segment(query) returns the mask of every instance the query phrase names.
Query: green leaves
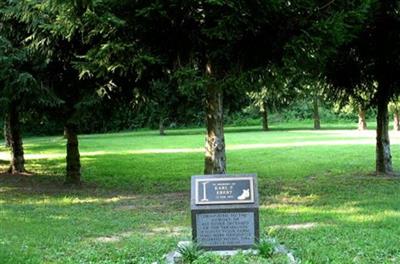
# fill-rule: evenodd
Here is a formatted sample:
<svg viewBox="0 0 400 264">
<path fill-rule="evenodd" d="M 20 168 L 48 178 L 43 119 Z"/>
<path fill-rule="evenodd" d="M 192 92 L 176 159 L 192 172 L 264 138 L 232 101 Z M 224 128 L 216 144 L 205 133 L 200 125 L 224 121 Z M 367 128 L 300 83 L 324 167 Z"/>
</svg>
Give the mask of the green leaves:
<svg viewBox="0 0 400 264">
<path fill-rule="evenodd" d="M 23 66 L 27 61 L 27 55 L 26 50 L 15 48 L 11 42 L 3 36 L 0 35 L 0 96 L 4 102 L 19 101 L 23 100 L 25 96 L 29 96 L 35 93 L 35 90 L 37 86 L 37 82 L 36 81 L 31 74 L 23 70 Z M 2 106 L 5 107 L 4 103 Z"/>
<path fill-rule="evenodd" d="M 145 95 L 155 80 L 167 80 L 176 84 L 176 91 L 168 86 L 163 89 L 187 95 L 202 94 L 208 81 L 215 81 L 235 104 L 234 95 L 241 95 L 252 90 L 263 98 L 277 98 L 276 102 L 287 102 L 293 95 L 289 88 L 297 89 L 307 82 L 324 81 L 330 65 L 336 56 L 347 57 L 350 53 L 341 53 L 340 49 L 353 42 L 374 19 L 374 12 L 380 5 L 377 0 L 364 0 L 348 1 L 340 0 L 323 2 L 315 0 L 290 1 L 272 0 L 249 1 L 241 0 L 227 1 L 217 0 L 195 1 L 171 0 L 167 1 L 91 0 L 23 0 L 19 1 L 1 1 L 0 6 L 1 23 L 0 30 L 4 38 L 13 41 L 0 44 L 4 54 L 0 59 L 0 63 L 10 65 L 0 70 L 3 76 L 12 74 L 7 68 L 11 68 L 20 73 L 27 73 L 54 89 L 63 101 L 67 98 L 75 104 L 111 83 L 120 89 L 136 89 Z M 213 76 L 205 76 L 205 63 L 212 63 Z M 27 85 L 26 78 L 22 76 L 18 84 Z M 255 84 L 248 78 L 250 74 L 260 82 Z M 353 56 L 357 59 L 361 57 L 360 52 Z M 18 79 L 18 73 L 13 78 Z"/>
<path fill-rule="evenodd" d="M 75 68 L 80 72 L 79 77 L 80 79 L 96 77 L 97 78 L 108 78 L 111 76 L 126 76 L 135 72 L 137 76 L 141 76 L 148 66 L 159 63 L 160 62 L 159 58 L 155 57 L 150 53 L 139 48 L 134 44 L 129 44 L 121 41 L 119 42 L 110 40 L 105 43 L 99 45 L 92 48 L 84 55 L 78 57 L 78 60 L 74 60 L 73 64 Z"/>
</svg>

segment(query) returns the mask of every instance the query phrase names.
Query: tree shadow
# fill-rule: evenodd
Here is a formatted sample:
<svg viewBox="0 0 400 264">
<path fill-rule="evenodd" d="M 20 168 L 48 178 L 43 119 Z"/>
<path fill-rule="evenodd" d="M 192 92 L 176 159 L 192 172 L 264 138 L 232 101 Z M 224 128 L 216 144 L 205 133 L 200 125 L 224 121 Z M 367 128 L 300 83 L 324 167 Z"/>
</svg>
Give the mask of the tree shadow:
<svg viewBox="0 0 400 264">
<path fill-rule="evenodd" d="M 59 175 L 44 175 L 31 173 L 13 174 L 5 172 L 0 173 L 0 187 L 7 187 L 12 188 L 16 190 L 20 190 L 22 192 L 28 191 L 37 192 L 43 193 L 48 191 L 50 193 L 55 194 L 64 190 L 68 190 L 68 187 L 63 185 L 63 177 Z M 2 191 L 3 194 L 7 191 Z"/>
<path fill-rule="evenodd" d="M 66 148 L 65 144 L 55 145 L 46 145 L 32 144 L 28 144 L 24 147 L 28 150 L 28 153 L 37 154 L 42 154 L 51 153 L 64 154 L 64 152 Z"/>
</svg>

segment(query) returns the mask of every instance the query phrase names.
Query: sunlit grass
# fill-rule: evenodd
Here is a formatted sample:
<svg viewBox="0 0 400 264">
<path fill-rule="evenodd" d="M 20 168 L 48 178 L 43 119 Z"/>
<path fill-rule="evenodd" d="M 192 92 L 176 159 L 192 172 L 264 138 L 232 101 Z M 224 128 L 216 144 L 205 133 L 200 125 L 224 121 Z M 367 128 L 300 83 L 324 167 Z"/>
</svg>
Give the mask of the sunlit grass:
<svg viewBox="0 0 400 264">
<path fill-rule="evenodd" d="M 28 169 L 39 174 L 22 180 L 0 179 L 0 263 L 150 263 L 161 260 L 163 255 L 175 247 L 179 240 L 190 239 L 190 218 L 189 203 L 190 175 L 202 174 L 204 137 L 202 129 L 169 130 L 166 137 L 157 136 L 157 131 L 124 132 L 120 134 L 84 135 L 80 137 L 83 179 L 85 183 L 83 188 L 70 189 L 62 186 L 65 163 L 65 140 L 60 137 L 38 137 L 25 139 Z M 391 178 L 378 178 L 371 176 L 374 169 L 375 131 L 360 132 L 353 130 L 343 130 L 344 126 L 338 125 L 339 130 L 304 130 L 304 125 L 300 126 L 301 130 L 286 130 L 284 126 L 265 133 L 256 128 L 228 128 L 226 133 L 228 168 L 229 173 L 257 172 L 259 179 L 261 232 L 277 238 L 280 243 L 293 250 L 295 255 L 305 263 L 395 263 L 400 263 L 400 249 L 398 245 L 400 234 L 400 180 Z M 392 132 L 391 137 L 394 165 L 398 169 L 400 135 Z M 2 149 L 1 158 L 8 158 L 6 150 Z M 247 263 L 239 259 L 234 263 Z"/>
</svg>

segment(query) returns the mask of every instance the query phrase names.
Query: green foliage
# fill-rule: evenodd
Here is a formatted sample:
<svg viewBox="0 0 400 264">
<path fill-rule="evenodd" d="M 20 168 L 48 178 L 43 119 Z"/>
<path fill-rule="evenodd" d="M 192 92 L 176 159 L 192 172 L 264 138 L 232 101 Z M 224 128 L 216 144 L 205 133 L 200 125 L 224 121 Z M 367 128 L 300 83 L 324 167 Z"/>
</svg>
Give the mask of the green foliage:
<svg viewBox="0 0 400 264">
<path fill-rule="evenodd" d="M 356 87 L 362 92 L 346 93 L 340 93 L 337 88 L 338 82 L 332 85 L 332 77 L 329 72 L 337 70 L 333 65 L 332 58 L 339 57 L 349 57 L 350 55 L 340 54 L 339 50 L 353 41 L 362 30 L 362 25 L 368 21 L 375 1 L 371 1 L 354 1 L 350 3 L 346 1 L 334 1 L 313 10 L 310 15 L 317 17 L 318 19 L 308 21 L 309 27 L 301 34 L 292 39 L 285 48 L 285 66 L 289 69 L 291 78 L 296 86 L 305 94 L 311 94 L 321 97 L 328 97 L 331 102 L 339 102 L 346 105 L 349 101 L 350 95 L 361 104 L 368 104 L 361 99 L 370 96 L 371 85 Z M 336 76 L 339 79 L 351 74 L 350 68 Z M 354 75 L 349 78 L 358 78 Z"/>
<path fill-rule="evenodd" d="M 400 102 L 397 97 L 396 99 L 392 100 L 389 104 L 388 106 L 389 110 L 390 113 L 394 113 L 397 112 L 397 114 L 400 110 Z"/>
<path fill-rule="evenodd" d="M 198 245 L 195 243 L 191 243 L 188 245 L 183 245 L 178 247 L 178 251 L 181 255 L 184 263 L 191 264 L 195 262 L 200 256 L 204 254 L 204 251 L 200 249 Z"/>
<path fill-rule="evenodd" d="M 178 88 L 181 93 L 190 97 L 194 97 L 199 95 L 204 96 L 204 88 L 207 82 L 206 78 L 201 75 L 198 70 L 190 66 L 180 67 L 173 73 L 173 78 L 177 82 Z"/>
<path fill-rule="evenodd" d="M 335 98 L 343 98 L 348 100 L 349 96 L 357 97 L 359 94 L 367 96 L 369 104 L 375 105 L 379 102 L 386 104 L 398 95 L 400 81 L 397 76 L 400 71 L 400 65 L 395 58 L 399 56 L 400 52 L 399 46 L 400 40 L 400 36 L 397 29 L 400 24 L 400 20 L 398 14 L 398 1 L 366 1 L 364 12 L 354 13 L 358 15 L 364 14 L 365 19 L 355 27 L 348 27 L 351 29 L 355 29 L 354 34 L 347 43 L 343 43 L 337 47 L 337 52 L 329 58 L 328 76 L 331 83 L 332 83 L 331 92 Z"/>
<path fill-rule="evenodd" d="M 274 253 L 274 245 L 269 241 L 265 239 L 261 239 L 261 240 L 257 245 L 258 255 L 259 253 L 261 257 L 266 258 L 266 259 L 271 258 Z"/>
<path fill-rule="evenodd" d="M 274 110 L 278 110 L 288 105 L 293 99 L 296 95 L 297 92 L 296 89 L 290 89 L 286 75 L 282 69 L 278 69 L 272 66 L 261 72 L 255 72 L 255 74 L 251 76 L 252 81 L 257 88 L 258 85 L 259 89 L 254 89 L 247 93 L 253 105 L 258 108 L 260 112 L 270 111 Z"/>
<path fill-rule="evenodd" d="M 23 86 L 33 86 L 32 80 L 40 80 L 40 88 L 51 88 L 59 99 L 57 109 L 49 112 L 42 120 L 58 119 L 50 127 L 60 119 L 72 121 L 80 125 L 83 131 L 108 131 L 155 125 L 159 119 L 166 119 L 173 126 L 201 124 L 203 110 L 205 87 L 212 80 L 223 90 L 225 107 L 228 115 L 234 115 L 249 105 L 249 101 L 262 111 L 280 109 L 294 103 L 294 99 L 310 92 L 307 86 L 312 87 L 322 97 L 323 88 L 313 85 L 318 82 L 324 83 L 323 71 L 329 59 L 337 54 L 337 49 L 355 38 L 363 28 L 362 23 L 372 18 L 371 11 L 375 6 L 375 1 L 356 1 L 351 3 L 336 1 L 322 6 L 318 1 L 306 0 L 293 3 L 271 0 L 255 2 L 241 1 L 229 3 L 222 1 L 177 1 L 163 2 L 96 0 L 70 0 L 66 1 L 54 0 L 38 1 L 25 0 L 1 3 L 0 11 L 5 21 L 13 21 L 11 30 L 3 28 L 7 34 L 17 32 L 20 45 L 28 49 L 29 61 L 33 54 L 43 67 L 37 72 L 22 72 L 21 76 L 11 77 Z M 212 64 L 213 76 L 205 76 L 205 65 L 208 61 Z M 115 108 L 115 114 L 105 114 L 103 110 L 108 106 Z M 15 57 L 26 56 L 18 52 Z"/>
<path fill-rule="evenodd" d="M 308 29 L 303 30 L 303 34 L 298 35 L 287 45 L 286 50 L 288 54 L 287 58 L 292 60 L 286 62 L 290 65 L 296 64 L 295 68 L 301 69 L 301 74 L 310 75 L 312 79 L 321 75 L 330 57 L 337 52 L 337 48 L 349 42 L 354 39 L 357 33 L 361 30 L 360 25 L 368 18 L 370 9 L 374 1 L 355 1 L 351 3 L 340 1 L 336 1 L 323 8 L 315 8 L 310 15 L 315 15 L 318 19 L 306 21 L 311 24 Z"/>
<path fill-rule="evenodd" d="M 59 105 L 60 101 L 52 94 L 46 86 L 37 79 L 36 73 L 42 66 L 40 60 L 36 59 L 37 54 L 31 51 L 24 43 L 24 38 L 28 35 L 26 30 L 21 23 L 17 21 L 11 16 L 4 11 L 6 10 L 10 11 L 12 3 L 1 3 L 0 8 L 0 99 L 1 105 L 0 112 L 3 116 L 7 114 L 11 108 L 16 109 L 19 115 L 29 119 L 28 111 L 33 114 L 41 111 L 42 109 Z M 20 120 L 15 121 L 20 123 Z"/>
<path fill-rule="evenodd" d="M 5 38 L 4 32 L 0 31 L 3 35 L 0 35 L 0 87 L 1 91 L 0 98 L 4 106 L 10 104 L 10 102 L 19 101 L 23 101 L 25 97 L 29 97 L 34 96 L 38 86 L 35 80 L 31 74 L 23 70 L 23 64 L 27 62 L 27 54 L 25 50 L 19 49 L 14 47 L 12 42 Z"/>
</svg>

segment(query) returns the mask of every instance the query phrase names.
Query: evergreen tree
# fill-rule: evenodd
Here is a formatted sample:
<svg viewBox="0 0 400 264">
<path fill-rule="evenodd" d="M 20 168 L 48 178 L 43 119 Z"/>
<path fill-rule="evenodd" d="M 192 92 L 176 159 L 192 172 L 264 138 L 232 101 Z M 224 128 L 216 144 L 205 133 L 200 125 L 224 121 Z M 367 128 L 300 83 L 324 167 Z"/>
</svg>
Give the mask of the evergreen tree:
<svg viewBox="0 0 400 264">
<path fill-rule="evenodd" d="M 366 15 L 364 20 L 360 23 L 352 27 L 357 29 L 350 40 L 339 47 L 338 52 L 330 61 L 330 66 L 328 72 L 334 86 L 335 96 L 345 98 L 351 96 L 357 96 L 361 94 L 372 94 L 371 99 L 369 103 L 377 108 L 377 131 L 376 154 L 376 173 L 385 175 L 393 173 L 391 150 L 390 151 L 388 105 L 391 99 L 395 98 L 399 94 L 400 80 L 400 64 L 398 60 L 400 53 L 400 18 L 398 14 L 399 1 L 389 0 L 391 1 L 370 1 L 366 2 Z"/>
<path fill-rule="evenodd" d="M 27 112 L 33 112 L 55 103 L 47 89 L 36 80 L 36 74 L 42 65 L 42 61 L 25 45 L 24 40 L 27 36 L 27 25 L 17 20 L 13 14 L 16 11 L 15 6 L 8 2 L 0 2 L 0 92 L 1 108 L 2 112 L 5 117 L 4 131 L 6 140 L 10 147 L 11 153 L 10 173 L 20 173 L 25 172 L 25 165 L 24 152 L 21 131 L 21 117 Z"/>
<path fill-rule="evenodd" d="M 101 47 L 107 51 L 108 40 L 112 39 L 118 28 L 124 23 L 111 14 L 106 1 L 82 1 L 78 0 L 62 1 L 45 0 L 47 1 L 20 1 L 13 3 L 12 16 L 22 23 L 26 24 L 30 35 L 27 39 L 29 48 L 43 57 L 46 63 L 45 73 L 40 76 L 41 81 L 49 86 L 62 104 L 52 112 L 57 118 L 63 121 L 67 138 L 67 154 L 66 183 L 75 184 L 80 184 L 81 172 L 77 125 L 79 119 L 87 113 L 87 107 L 96 102 L 102 86 L 96 78 L 83 70 L 88 62 L 87 55 L 95 48 Z M 118 66 L 112 69 L 117 72 Z"/>
</svg>

